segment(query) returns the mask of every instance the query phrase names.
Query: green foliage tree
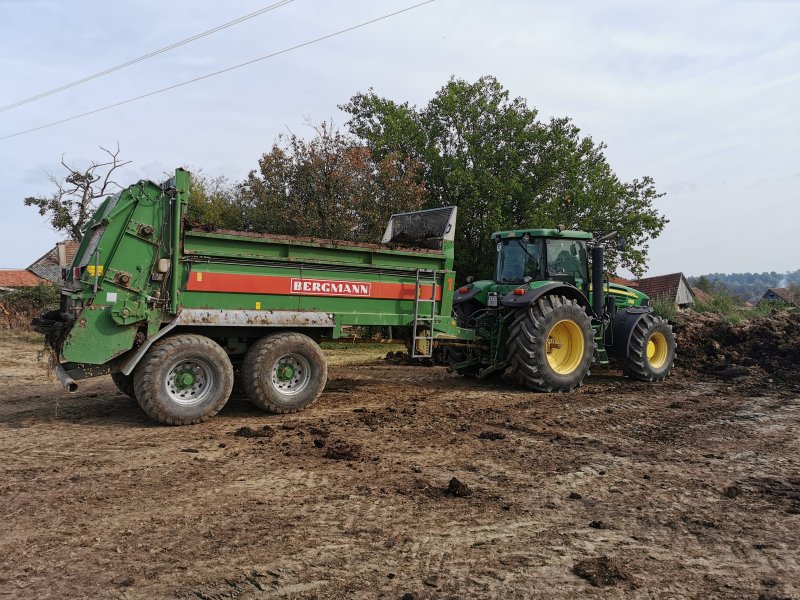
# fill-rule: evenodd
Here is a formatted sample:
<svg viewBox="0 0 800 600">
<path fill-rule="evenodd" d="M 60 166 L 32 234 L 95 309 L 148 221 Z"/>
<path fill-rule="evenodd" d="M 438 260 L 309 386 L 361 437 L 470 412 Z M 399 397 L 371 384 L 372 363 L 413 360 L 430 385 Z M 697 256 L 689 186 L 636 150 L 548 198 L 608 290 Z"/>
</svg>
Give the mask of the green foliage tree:
<svg viewBox="0 0 800 600">
<path fill-rule="evenodd" d="M 115 171 L 131 162 L 120 159 L 119 144 L 115 150 L 100 149 L 108 155 L 108 159 L 98 162 L 93 160 L 86 169 L 67 164 L 62 156 L 61 163 L 68 174 L 61 178 L 49 173 L 48 178 L 56 189 L 49 195 L 26 197 L 24 201 L 25 206 L 36 206 L 42 216 L 47 216 L 54 230 L 68 234 L 73 239 L 79 241 L 83 238 L 83 228 L 96 209 L 95 201 L 121 189 L 113 179 Z"/>
<path fill-rule="evenodd" d="M 489 275 L 495 258 L 488 238 L 493 230 L 527 227 L 566 227 L 604 233 L 616 230 L 627 242 L 627 250 L 619 254 L 612 250 L 608 259 L 613 266 L 624 266 L 641 275 L 647 262 L 647 241 L 659 235 L 668 221 L 653 208 L 653 201 L 661 196 L 648 176 L 625 183 L 614 174 L 604 154 L 605 145 L 583 136 L 568 117 L 542 122 L 522 98 L 512 98 L 496 79 L 487 75 L 473 83 L 453 78 L 422 109 L 377 96 L 372 90 L 354 95 L 341 109 L 350 114 L 349 127 L 369 147 L 377 161 L 393 155 L 420 162 L 420 177 L 429 193 L 429 206 L 457 205 L 459 209 L 457 236 L 458 269 L 464 274 Z"/>
<path fill-rule="evenodd" d="M 189 198 L 187 209 L 187 218 L 189 222 L 196 226 L 218 229 L 235 229 L 241 226 L 242 217 L 241 210 L 238 204 L 238 193 L 237 186 L 224 177 L 209 177 L 204 174 L 201 169 L 193 170 L 190 181 Z"/>
<path fill-rule="evenodd" d="M 418 163 L 411 157 L 400 158 L 392 152 L 377 157 L 366 147 L 326 122 L 315 127 L 316 135 L 307 141 L 295 135 L 282 136 L 269 152 L 260 157 L 258 169 L 251 172 L 238 190 L 238 197 L 233 204 L 240 214 L 239 229 L 299 236 L 315 236 L 355 241 L 378 242 L 391 213 L 419 209 L 425 201 L 425 188 L 418 181 Z"/>
</svg>

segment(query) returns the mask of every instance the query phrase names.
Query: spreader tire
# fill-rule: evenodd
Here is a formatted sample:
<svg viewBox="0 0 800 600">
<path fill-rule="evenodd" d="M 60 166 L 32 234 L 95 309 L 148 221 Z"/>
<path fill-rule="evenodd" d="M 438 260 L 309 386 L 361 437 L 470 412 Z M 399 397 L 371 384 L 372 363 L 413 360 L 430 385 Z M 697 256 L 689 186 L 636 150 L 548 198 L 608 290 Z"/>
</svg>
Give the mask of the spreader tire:
<svg viewBox="0 0 800 600">
<path fill-rule="evenodd" d="M 590 318 L 577 302 L 562 296 L 547 295 L 526 309 L 521 309 L 511 325 L 508 342 L 508 355 L 512 374 L 518 383 L 530 389 L 547 392 L 558 391 L 569 391 L 581 385 L 588 373 L 595 349 L 594 335 Z"/>
<path fill-rule="evenodd" d="M 178 334 L 160 340 L 153 345 L 134 370 L 134 382 L 136 397 L 142 409 L 152 418 L 162 423 L 172 425 L 183 425 L 203 422 L 219 412 L 230 396 L 233 383 L 233 368 L 230 360 L 221 346 L 207 337 L 193 334 Z"/>
<path fill-rule="evenodd" d="M 125 375 L 121 372 L 115 372 L 111 374 L 112 380 L 120 392 L 129 397 L 135 400 L 136 398 L 135 388 L 133 379 L 133 375 Z"/>
<path fill-rule="evenodd" d="M 673 367 L 676 347 L 675 338 L 670 324 L 660 317 L 645 313 L 635 324 L 631 333 L 628 350 L 628 355 L 623 364 L 623 372 L 633 379 L 650 382 L 662 380 L 667 377 Z"/>
<path fill-rule="evenodd" d="M 306 335 L 292 332 L 269 335 L 260 339 L 248 350 L 242 365 L 242 379 L 247 396 L 253 404 L 267 411 L 278 414 L 296 413 L 314 403 L 321 394 L 327 382 L 327 361 L 319 345 Z"/>
</svg>

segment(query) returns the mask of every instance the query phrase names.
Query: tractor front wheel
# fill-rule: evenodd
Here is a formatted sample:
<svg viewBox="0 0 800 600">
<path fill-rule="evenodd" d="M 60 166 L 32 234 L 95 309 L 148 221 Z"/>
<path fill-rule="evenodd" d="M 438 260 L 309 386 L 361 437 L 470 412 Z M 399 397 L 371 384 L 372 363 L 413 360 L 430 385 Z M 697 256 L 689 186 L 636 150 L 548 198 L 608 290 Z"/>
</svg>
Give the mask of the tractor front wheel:
<svg viewBox="0 0 800 600">
<path fill-rule="evenodd" d="M 582 307 L 575 301 L 562 296 L 550 295 L 539 299 L 533 306 L 519 311 L 510 328 L 508 343 L 508 353 L 512 374 L 521 385 L 537 391 L 569 391 L 581 385 L 588 373 L 595 349 L 594 335 L 590 318 Z"/>
<path fill-rule="evenodd" d="M 242 380 L 248 397 L 252 403 L 267 411 L 279 414 L 294 413 L 312 404 L 321 394 L 327 382 L 327 364 L 326 359 L 319 345 L 307 336 L 299 333 L 289 332 L 270 335 L 260 339 L 248 350 L 242 365 Z"/>
<path fill-rule="evenodd" d="M 633 328 L 628 348 L 628 354 L 623 365 L 623 372 L 633 379 L 650 382 L 662 380 L 668 376 L 673 366 L 676 347 L 675 339 L 671 325 L 660 317 L 646 314 L 641 317 Z"/>
</svg>

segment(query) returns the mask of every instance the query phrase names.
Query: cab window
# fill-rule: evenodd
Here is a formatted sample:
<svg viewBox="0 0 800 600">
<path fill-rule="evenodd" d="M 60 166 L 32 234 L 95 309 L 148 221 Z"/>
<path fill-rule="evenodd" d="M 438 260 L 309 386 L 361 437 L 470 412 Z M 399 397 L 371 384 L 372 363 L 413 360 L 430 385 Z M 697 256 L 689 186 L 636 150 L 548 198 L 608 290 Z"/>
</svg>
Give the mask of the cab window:
<svg viewBox="0 0 800 600">
<path fill-rule="evenodd" d="M 502 240 L 498 245 L 498 260 L 495 279 L 498 283 L 515 284 L 523 283 L 527 276 L 531 280 L 541 279 L 543 261 L 541 240 L 531 240 L 520 238 Z"/>
<path fill-rule="evenodd" d="M 586 243 L 581 240 L 573 240 L 553 239 L 547 241 L 547 266 L 548 276 L 566 276 L 574 278 L 576 286 L 581 287 L 588 281 Z"/>
</svg>

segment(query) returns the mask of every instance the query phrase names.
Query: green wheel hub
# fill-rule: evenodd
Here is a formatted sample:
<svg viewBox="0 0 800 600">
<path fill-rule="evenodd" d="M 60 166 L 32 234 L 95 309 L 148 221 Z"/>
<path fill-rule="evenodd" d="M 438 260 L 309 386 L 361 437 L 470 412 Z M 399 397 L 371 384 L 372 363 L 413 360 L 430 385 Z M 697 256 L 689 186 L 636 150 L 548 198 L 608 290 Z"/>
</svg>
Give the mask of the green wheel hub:
<svg viewBox="0 0 800 600">
<path fill-rule="evenodd" d="M 175 377 L 175 382 L 176 386 L 180 389 L 186 389 L 191 388 L 194 384 L 196 380 L 195 374 L 191 371 L 184 371 L 179 373 Z"/>
<path fill-rule="evenodd" d="M 294 378 L 295 372 L 294 368 L 291 364 L 285 363 L 278 366 L 277 371 L 277 376 L 280 381 L 290 381 Z"/>
</svg>

